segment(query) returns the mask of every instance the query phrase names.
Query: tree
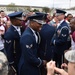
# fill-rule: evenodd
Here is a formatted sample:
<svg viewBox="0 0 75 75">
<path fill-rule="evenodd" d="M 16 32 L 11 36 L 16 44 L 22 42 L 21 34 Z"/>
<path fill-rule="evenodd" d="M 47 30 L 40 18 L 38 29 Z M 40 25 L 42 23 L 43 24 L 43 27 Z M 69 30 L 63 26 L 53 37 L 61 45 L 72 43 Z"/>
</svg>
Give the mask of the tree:
<svg viewBox="0 0 75 75">
<path fill-rule="evenodd" d="M 43 12 L 47 12 L 46 13 L 50 12 L 50 8 L 46 7 L 44 7 L 43 10 Z"/>
<path fill-rule="evenodd" d="M 39 12 L 39 10 L 35 9 L 34 8 L 33 12 Z"/>
<path fill-rule="evenodd" d="M 7 5 L 11 7 L 12 5 L 12 7 L 15 6 L 15 3 L 11 3 Z"/>
<path fill-rule="evenodd" d="M 7 5 L 7 10 L 10 11 L 17 11 L 17 7 L 16 7 L 15 3 L 11 3 Z"/>
<path fill-rule="evenodd" d="M 29 11 L 31 11 L 31 7 L 30 6 L 26 6 L 25 9 Z"/>
</svg>

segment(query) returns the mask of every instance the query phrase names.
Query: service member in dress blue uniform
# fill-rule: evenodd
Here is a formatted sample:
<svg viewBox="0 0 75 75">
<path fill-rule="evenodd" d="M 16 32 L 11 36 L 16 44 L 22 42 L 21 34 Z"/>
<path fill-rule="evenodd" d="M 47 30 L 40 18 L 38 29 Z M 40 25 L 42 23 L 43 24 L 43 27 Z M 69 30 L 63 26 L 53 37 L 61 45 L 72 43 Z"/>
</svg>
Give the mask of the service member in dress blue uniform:
<svg viewBox="0 0 75 75">
<path fill-rule="evenodd" d="M 43 60 L 50 61 L 52 57 L 52 53 L 50 43 L 53 36 L 55 32 L 55 28 L 53 26 L 49 25 L 46 23 L 47 15 L 46 13 L 39 13 L 41 12 L 35 14 L 40 14 L 45 15 L 44 18 L 45 23 L 42 27 L 41 31 L 40 32 L 41 41 L 39 45 L 38 53 L 40 58 Z M 44 67 L 46 66 L 42 66 L 41 69 L 41 75 L 46 75 L 47 74 L 45 68 Z"/>
<path fill-rule="evenodd" d="M 55 32 L 55 28 L 53 26 L 49 25 L 45 22 L 45 23 L 42 27 L 41 31 L 40 32 L 41 41 L 39 47 L 39 55 L 41 59 L 45 60 L 50 61 L 52 57 L 51 56 L 52 53 L 50 43 L 53 36 Z M 44 16 L 44 21 L 45 21 L 47 16 L 48 15 Z"/>
<path fill-rule="evenodd" d="M 22 12 L 15 12 L 13 13 L 12 13 L 8 15 L 10 18 L 12 24 L 6 32 L 4 36 L 5 40 L 5 49 L 7 53 L 7 57 L 9 62 L 9 65 L 14 66 L 17 71 L 17 69 L 19 60 L 21 53 L 20 43 L 19 40 L 20 42 L 21 30 L 20 32 L 21 21 L 22 19 L 21 18 Z"/>
<path fill-rule="evenodd" d="M 39 33 L 37 33 L 40 29 L 41 31 L 41 27 L 43 23 L 44 23 L 42 19 L 44 18 L 42 17 L 44 16 L 35 14 L 29 17 L 30 21 L 30 25 L 29 26 L 24 32 L 22 36 L 20 41 L 22 52 L 22 54 L 19 65 L 19 69 L 20 75 L 40 75 L 40 72 L 39 67 L 45 64 L 46 63 L 45 60 L 41 60 L 38 56 L 37 52 L 39 39 L 38 37 L 40 36 L 36 35 Z"/>
<path fill-rule="evenodd" d="M 65 21 L 64 19 L 65 15 L 66 12 L 62 10 L 58 9 L 56 9 L 56 15 L 59 21 L 59 24 L 57 26 L 56 31 L 52 39 L 52 43 L 51 43 L 53 46 L 53 50 L 54 56 L 53 54 L 54 57 L 52 58 L 56 61 L 56 65 L 57 63 L 59 68 L 60 67 L 62 63 L 62 54 L 63 56 L 65 49 L 66 51 L 68 47 L 67 46 L 68 43 L 67 43 L 69 35 L 69 29 L 68 25 Z"/>
</svg>

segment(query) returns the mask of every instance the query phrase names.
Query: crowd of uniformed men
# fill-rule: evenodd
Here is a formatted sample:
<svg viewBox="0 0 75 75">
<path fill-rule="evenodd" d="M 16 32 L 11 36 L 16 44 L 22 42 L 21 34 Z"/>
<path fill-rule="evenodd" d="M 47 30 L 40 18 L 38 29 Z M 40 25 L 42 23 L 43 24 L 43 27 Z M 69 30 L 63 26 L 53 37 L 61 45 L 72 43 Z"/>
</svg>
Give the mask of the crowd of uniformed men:
<svg viewBox="0 0 75 75">
<path fill-rule="evenodd" d="M 0 51 L 5 53 L 6 57 L 7 57 L 9 66 L 12 68 L 17 75 L 46 75 L 46 63 L 50 61 L 50 60 L 54 60 L 56 62 L 56 66 L 60 68 L 62 63 L 64 62 L 64 54 L 65 50 L 68 50 L 71 46 L 71 36 L 72 32 L 70 26 L 70 21 L 73 17 L 72 14 L 68 14 L 66 17 L 65 14 L 66 12 L 62 10 L 58 9 L 55 10 L 57 11 L 53 14 L 52 18 L 49 13 L 45 13 L 39 12 L 34 13 L 30 12 L 26 14 L 23 12 L 16 12 L 6 15 L 5 16 L 5 12 L 1 10 L 0 13 Z"/>
</svg>

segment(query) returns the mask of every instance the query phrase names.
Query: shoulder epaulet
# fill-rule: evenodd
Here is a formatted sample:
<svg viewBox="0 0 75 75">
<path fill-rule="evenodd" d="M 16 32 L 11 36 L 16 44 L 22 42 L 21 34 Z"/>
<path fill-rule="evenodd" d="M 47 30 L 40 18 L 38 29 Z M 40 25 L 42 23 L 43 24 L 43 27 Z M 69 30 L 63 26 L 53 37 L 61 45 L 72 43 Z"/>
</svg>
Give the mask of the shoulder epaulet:
<svg viewBox="0 0 75 75">
<path fill-rule="evenodd" d="M 66 26 L 62 27 L 62 29 L 61 27 L 60 32 L 64 29 L 68 30 L 70 29 Z"/>
</svg>

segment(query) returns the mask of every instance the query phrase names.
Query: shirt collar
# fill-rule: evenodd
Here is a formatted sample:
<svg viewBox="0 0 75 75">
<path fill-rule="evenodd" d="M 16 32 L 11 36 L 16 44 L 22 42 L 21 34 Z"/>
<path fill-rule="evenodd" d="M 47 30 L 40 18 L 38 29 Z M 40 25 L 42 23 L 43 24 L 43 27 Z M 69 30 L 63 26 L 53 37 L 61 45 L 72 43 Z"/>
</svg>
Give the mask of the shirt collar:
<svg viewBox="0 0 75 75">
<path fill-rule="evenodd" d="M 29 27 L 34 34 L 36 32 L 30 27 Z"/>
<path fill-rule="evenodd" d="M 60 25 L 64 20 L 64 19 L 60 21 Z"/>
<path fill-rule="evenodd" d="M 67 20 L 65 21 L 69 24 L 71 23 Z"/>
<path fill-rule="evenodd" d="M 62 20 L 58 23 L 57 28 L 59 27 L 64 20 L 65 19 Z"/>
<path fill-rule="evenodd" d="M 11 25 L 17 30 L 19 28 L 21 27 L 17 26 Z"/>
</svg>

